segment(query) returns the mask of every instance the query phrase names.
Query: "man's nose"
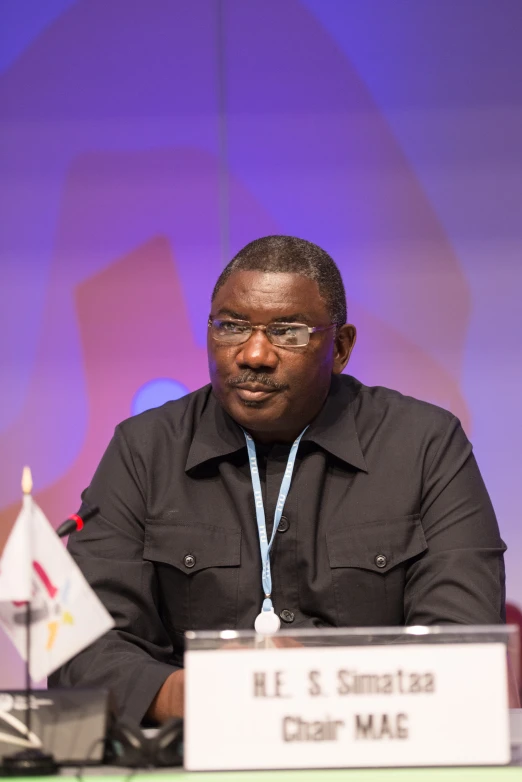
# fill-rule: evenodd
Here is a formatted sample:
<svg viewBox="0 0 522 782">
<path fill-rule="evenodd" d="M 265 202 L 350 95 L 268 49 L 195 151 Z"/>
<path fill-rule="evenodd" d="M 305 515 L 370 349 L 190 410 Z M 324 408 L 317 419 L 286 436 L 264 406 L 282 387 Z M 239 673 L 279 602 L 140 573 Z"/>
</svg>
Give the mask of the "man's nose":
<svg viewBox="0 0 522 782">
<path fill-rule="evenodd" d="M 238 354 L 236 360 L 239 365 L 257 368 L 262 366 L 272 368 L 276 367 L 279 359 L 274 347 L 267 337 L 264 331 L 260 329 L 255 329 L 249 339 L 241 346 L 242 348 Z"/>
</svg>

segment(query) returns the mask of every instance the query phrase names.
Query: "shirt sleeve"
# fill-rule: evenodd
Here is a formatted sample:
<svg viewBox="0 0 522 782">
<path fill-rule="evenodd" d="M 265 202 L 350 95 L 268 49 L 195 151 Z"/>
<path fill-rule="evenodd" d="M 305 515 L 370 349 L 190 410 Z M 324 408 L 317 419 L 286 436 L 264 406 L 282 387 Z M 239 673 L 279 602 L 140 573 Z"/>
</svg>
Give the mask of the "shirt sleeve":
<svg viewBox="0 0 522 782">
<path fill-rule="evenodd" d="M 428 549 L 408 569 L 405 594 L 405 623 L 426 625 L 456 623 L 463 624 L 497 624 L 505 621 L 505 575 L 503 555 L 506 547 L 501 539 L 494 511 L 468 440 L 458 420 L 453 417 L 444 433 L 434 438 L 427 451 L 422 487 L 421 518 Z"/>
<path fill-rule="evenodd" d="M 86 505 L 99 507 L 101 511 L 80 530 L 69 537 L 68 549 L 88 581 L 115 621 L 115 627 L 63 666 L 49 678 L 49 687 L 100 687 L 111 691 L 118 712 L 140 723 L 156 694 L 167 677 L 181 666 L 172 664 L 173 648 L 159 615 L 157 588 L 153 566 L 143 559 L 144 530 L 146 514 L 146 472 L 144 463 L 131 452 L 120 425 L 116 431 L 83 498 Z"/>
</svg>

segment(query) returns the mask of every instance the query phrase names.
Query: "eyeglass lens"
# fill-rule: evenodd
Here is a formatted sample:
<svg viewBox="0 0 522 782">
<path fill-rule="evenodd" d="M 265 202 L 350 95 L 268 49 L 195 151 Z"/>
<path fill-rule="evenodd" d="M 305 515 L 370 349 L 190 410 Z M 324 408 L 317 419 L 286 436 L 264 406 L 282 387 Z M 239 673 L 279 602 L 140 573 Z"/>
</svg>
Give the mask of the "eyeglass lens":
<svg viewBox="0 0 522 782">
<path fill-rule="evenodd" d="M 281 346 L 305 346 L 309 341 L 309 334 L 307 325 L 286 323 L 271 323 L 264 329 L 268 338 L 273 344 Z M 215 340 L 223 343 L 232 344 L 240 344 L 248 340 L 253 330 L 252 324 L 246 321 L 237 321 L 216 319 L 211 322 L 212 335 Z"/>
</svg>

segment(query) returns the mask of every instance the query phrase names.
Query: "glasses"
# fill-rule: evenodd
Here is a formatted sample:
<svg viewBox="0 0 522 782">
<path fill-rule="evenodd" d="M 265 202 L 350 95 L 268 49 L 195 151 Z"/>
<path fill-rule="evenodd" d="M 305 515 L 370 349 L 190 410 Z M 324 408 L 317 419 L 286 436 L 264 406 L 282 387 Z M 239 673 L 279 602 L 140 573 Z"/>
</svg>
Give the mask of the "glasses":
<svg viewBox="0 0 522 782">
<path fill-rule="evenodd" d="M 224 319 L 215 319 L 209 318 L 208 324 L 213 339 L 221 344 L 238 345 L 248 341 L 254 330 L 263 330 L 272 344 L 282 347 L 305 347 L 309 342 L 311 333 L 329 330 L 335 327 L 335 323 L 322 327 L 312 327 L 299 323 L 272 323 L 268 325 L 253 325 L 249 321 Z"/>
</svg>

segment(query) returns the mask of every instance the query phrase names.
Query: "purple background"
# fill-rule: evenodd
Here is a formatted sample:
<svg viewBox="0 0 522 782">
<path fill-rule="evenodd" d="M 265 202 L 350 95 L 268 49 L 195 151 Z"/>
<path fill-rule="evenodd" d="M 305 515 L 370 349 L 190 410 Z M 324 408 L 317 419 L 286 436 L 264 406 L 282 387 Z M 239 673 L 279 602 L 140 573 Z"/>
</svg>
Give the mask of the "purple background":
<svg viewBox="0 0 522 782">
<path fill-rule="evenodd" d="M 472 440 L 508 545 L 508 595 L 522 604 L 520 509 L 522 361 L 522 4 L 517 0 L 221 0 L 0 0 L 0 538 L 5 536 L 19 508 L 21 467 L 32 466 L 37 500 L 55 524 L 78 507 L 78 499 L 118 422 L 132 413 L 207 382 L 205 335 L 211 287 L 224 264 L 245 242 L 268 233 L 292 233 L 323 245 L 339 263 L 347 288 L 350 318 L 360 330 L 350 371 L 366 383 L 387 385 L 442 405 L 458 414 Z M 21 684 L 20 668 L 7 642 L 1 639 L 0 686 Z"/>
</svg>

